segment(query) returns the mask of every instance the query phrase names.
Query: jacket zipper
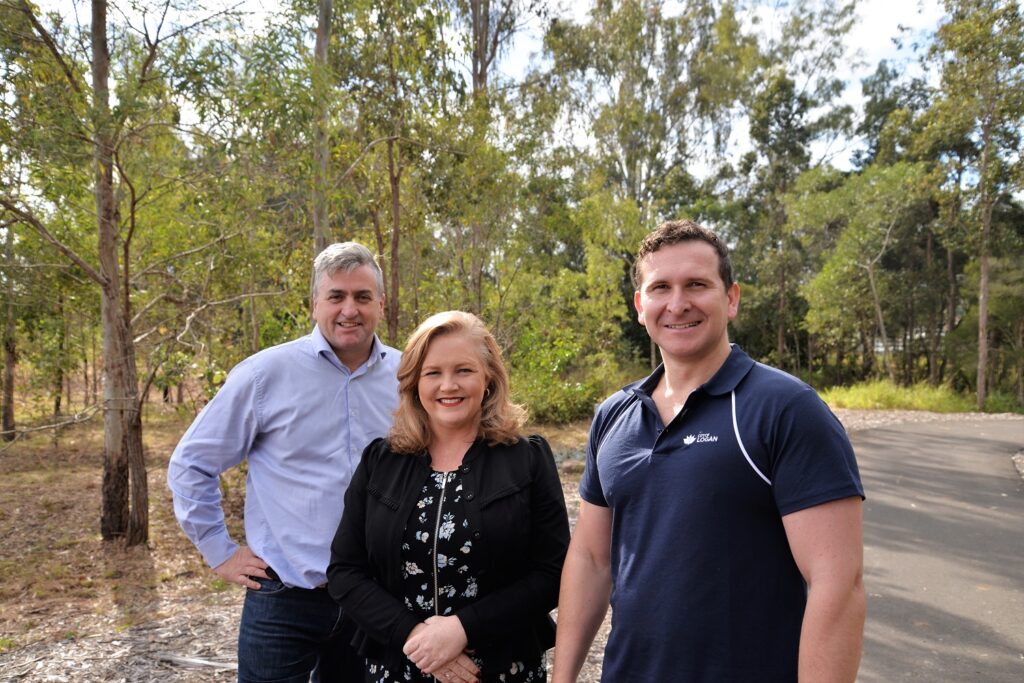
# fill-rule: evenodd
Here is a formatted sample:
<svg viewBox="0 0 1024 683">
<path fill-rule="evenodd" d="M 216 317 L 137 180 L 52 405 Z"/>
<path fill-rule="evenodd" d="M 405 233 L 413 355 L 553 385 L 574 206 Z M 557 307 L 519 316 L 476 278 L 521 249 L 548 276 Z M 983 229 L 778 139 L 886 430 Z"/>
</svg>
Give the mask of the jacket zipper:
<svg viewBox="0 0 1024 683">
<path fill-rule="evenodd" d="M 442 474 L 442 483 L 435 523 L 435 532 L 433 538 L 433 572 L 434 594 L 434 605 L 435 615 L 440 616 L 439 603 L 439 561 L 437 553 L 438 543 L 438 539 L 441 523 L 443 506 L 445 498 L 446 486 L 448 482 L 448 472 Z"/>
<path fill-rule="evenodd" d="M 434 598 L 434 611 L 436 616 L 440 616 L 439 603 L 439 563 L 437 551 L 438 545 L 438 539 L 441 523 L 443 506 L 445 498 L 446 486 L 448 482 L 448 472 L 442 473 L 442 483 L 437 512 L 435 520 L 435 532 L 433 536 L 433 576 Z M 435 675 L 434 681 L 441 681 Z"/>
</svg>

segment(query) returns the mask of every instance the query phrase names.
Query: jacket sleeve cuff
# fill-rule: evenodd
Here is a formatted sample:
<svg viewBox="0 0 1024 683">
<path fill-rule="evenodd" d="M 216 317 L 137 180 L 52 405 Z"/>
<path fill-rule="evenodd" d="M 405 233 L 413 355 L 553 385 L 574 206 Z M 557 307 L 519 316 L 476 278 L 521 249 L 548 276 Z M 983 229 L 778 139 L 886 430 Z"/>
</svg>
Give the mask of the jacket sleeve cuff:
<svg viewBox="0 0 1024 683">
<path fill-rule="evenodd" d="M 421 622 L 412 612 L 404 611 L 394 629 L 392 633 L 392 645 L 400 654 L 412 630 Z"/>
<path fill-rule="evenodd" d="M 468 646 L 470 648 L 478 647 L 482 633 L 483 625 L 474 605 L 470 604 L 457 611 L 455 615 L 460 621 L 466 634 Z"/>
</svg>

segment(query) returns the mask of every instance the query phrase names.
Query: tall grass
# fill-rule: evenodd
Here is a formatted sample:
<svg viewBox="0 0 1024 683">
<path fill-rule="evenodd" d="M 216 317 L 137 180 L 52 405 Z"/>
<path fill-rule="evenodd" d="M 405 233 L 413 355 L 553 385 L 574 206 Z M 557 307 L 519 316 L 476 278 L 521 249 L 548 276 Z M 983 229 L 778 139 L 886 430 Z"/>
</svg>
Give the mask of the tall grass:
<svg viewBox="0 0 1024 683">
<path fill-rule="evenodd" d="M 958 412 L 969 412 L 975 410 L 974 398 L 956 392 L 945 386 L 934 387 L 926 383 L 920 383 L 907 387 L 897 385 L 887 380 L 876 380 L 845 387 L 834 387 L 820 392 L 821 398 L 834 408 L 869 409 L 895 409 L 928 411 L 945 413 Z"/>
</svg>

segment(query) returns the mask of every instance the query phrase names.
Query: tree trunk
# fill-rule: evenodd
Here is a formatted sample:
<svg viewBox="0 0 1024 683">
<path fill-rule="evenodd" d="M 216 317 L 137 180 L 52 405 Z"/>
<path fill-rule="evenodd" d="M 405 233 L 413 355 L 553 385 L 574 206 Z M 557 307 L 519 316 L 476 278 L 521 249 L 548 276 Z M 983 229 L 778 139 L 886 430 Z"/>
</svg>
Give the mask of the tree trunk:
<svg viewBox="0 0 1024 683">
<path fill-rule="evenodd" d="M 105 541 L 124 536 L 128 545 L 143 543 L 148 539 L 148 490 L 144 461 L 134 348 L 129 312 L 122 298 L 118 246 L 118 215 L 113 183 L 113 125 L 109 103 L 109 57 L 106 29 L 107 4 L 105 0 L 92 0 L 92 61 L 95 186 L 101 283 L 101 317 L 103 326 L 104 404 L 104 464 L 102 492 L 101 535 Z"/>
<path fill-rule="evenodd" d="M 99 369 L 99 360 L 96 345 L 96 338 L 95 331 L 90 324 L 89 331 L 92 362 L 92 373 L 90 391 L 90 405 L 95 405 L 98 399 L 99 391 L 98 387 Z"/>
<path fill-rule="evenodd" d="M 866 268 L 875 311 L 878 330 L 881 337 L 883 349 L 883 361 L 888 378 L 895 384 L 896 383 L 895 370 L 893 366 L 891 351 L 879 297 L 876 286 L 873 267 L 869 265 Z M 873 345 L 870 353 L 874 353 Z"/>
<path fill-rule="evenodd" d="M 817 351 L 817 346 L 815 336 L 809 333 L 807 337 L 806 349 L 807 367 L 808 376 L 813 375 L 815 364 L 815 355 Z"/>
<path fill-rule="evenodd" d="M 66 338 L 66 326 L 64 318 L 65 313 L 63 292 L 57 294 L 57 309 L 59 321 L 57 343 L 56 366 L 51 387 L 53 402 L 53 416 L 58 419 L 62 414 L 62 401 L 64 386 L 64 368 L 66 364 L 67 345 Z M 54 430 L 55 439 L 60 430 Z"/>
<path fill-rule="evenodd" d="M 839 383 L 845 383 L 849 376 L 849 374 L 845 366 L 845 345 L 842 339 L 840 339 L 837 344 L 836 351 L 836 366 L 839 372 Z M 822 363 L 827 365 L 827 351 Z"/>
<path fill-rule="evenodd" d="M 419 277 L 422 272 L 419 259 L 419 251 L 416 239 L 416 232 L 411 230 L 409 234 L 410 246 L 410 251 L 413 261 L 410 272 L 414 274 L 414 279 L 411 287 L 412 305 L 412 311 L 413 319 L 411 325 L 412 329 L 418 327 L 421 321 L 418 295 L 419 289 Z"/>
<path fill-rule="evenodd" d="M 470 4 L 473 46 L 472 55 L 472 69 L 473 93 L 475 97 L 485 96 L 488 83 L 488 46 L 490 31 L 490 0 L 472 0 Z"/>
<path fill-rule="evenodd" d="M 328 64 L 327 60 L 332 18 L 332 0 L 319 0 L 318 20 L 316 34 L 312 81 L 313 91 L 318 111 L 316 126 L 316 141 L 314 147 L 314 176 L 312 198 L 312 213 L 314 232 L 314 256 L 318 255 L 327 245 L 329 229 L 327 205 L 328 167 L 330 154 L 328 129 L 329 119 L 328 84 Z"/>
<path fill-rule="evenodd" d="M 88 338 L 90 334 L 90 330 L 87 324 L 83 321 L 81 329 L 82 333 L 81 339 L 80 358 L 82 374 L 82 394 L 83 408 L 87 408 L 90 404 L 89 395 L 90 378 L 89 373 Z"/>
<path fill-rule="evenodd" d="M 780 267 L 779 272 L 779 288 L 777 306 L 776 339 L 777 345 L 776 352 L 778 365 L 780 369 L 786 369 L 785 356 L 786 351 L 785 338 L 786 291 L 786 280 L 784 268 Z"/>
<path fill-rule="evenodd" d="M 391 207 L 392 223 L 390 245 L 390 270 L 391 282 L 389 295 L 387 301 L 387 318 L 389 343 L 396 344 L 398 337 L 399 315 L 399 258 L 400 230 L 400 179 L 402 171 L 400 160 L 396 162 L 396 144 L 394 139 L 389 139 L 388 144 L 388 163 L 391 198 Z"/>
<path fill-rule="evenodd" d="M 981 215 L 982 223 L 981 238 L 979 242 L 979 264 L 980 268 L 979 283 L 977 395 L 977 409 L 983 411 L 987 395 L 987 371 L 989 350 L 988 335 L 989 265 L 989 242 L 993 204 L 993 198 L 989 187 L 988 172 L 988 163 L 991 145 L 989 132 L 987 126 L 983 130 L 983 145 L 980 171 L 981 185 Z"/>
<path fill-rule="evenodd" d="M 946 266 L 947 290 L 946 295 L 947 301 L 946 306 L 945 341 L 943 348 L 942 366 L 940 370 L 940 382 L 943 381 L 945 368 L 949 365 L 951 354 L 950 346 L 948 342 L 951 334 L 955 328 L 957 323 L 956 317 L 957 301 L 957 284 L 955 268 L 955 255 L 952 247 L 946 246 Z"/>
<path fill-rule="evenodd" d="M 1017 368 L 1017 401 L 1018 405 L 1024 407 L 1024 362 L 1018 359 Z M 1024 319 L 1018 319 L 1016 326 L 1017 347 L 1019 351 L 1024 348 Z M 1020 353 L 1017 357 L 1020 358 Z"/>
<path fill-rule="evenodd" d="M 801 364 L 801 351 L 800 340 L 798 331 L 794 331 L 793 338 L 793 343 L 794 353 L 793 362 L 791 366 L 795 374 L 800 373 L 802 369 Z"/>
<path fill-rule="evenodd" d="M 15 369 L 17 361 L 15 327 L 13 278 L 9 272 L 6 277 L 7 285 L 5 313 L 2 340 L 4 360 L 2 387 L 2 415 L 0 419 L 0 430 L 4 441 L 12 441 L 15 437 L 14 389 Z M 10 226 L 6 229 L 5 246 L 5 261 L 8 265 L 13 263 L 13 230 Z"/>
<path fill-rule="evenodd" d="M 249 312 L 251 336 L 250 352 L 253 354 L 261 350 L 261 335 L 259 319 L 257 312 L 257 297 L 251 294 L 257 288 L 251 281 L 247 286 L 250 293 L 248 310 L 249 308 Z"/>
<path fill-rule="evenodd" d="M 3 393 L 2 424 L 1 428 L 3 441 L 12 441 L 15 437 L 14 389 L 15 369 L 17 361 L 16 340 L 12 332 L 13 318 L 10 314 L 10 304 L 9 307 L 3 343 L 4 360 L 3 381 Z"/>
<path fill-rule="evenodd" d="M 915 318 L 915 309 L 913 296 L 909 296 L 906 302 L 906 316 L 903 337 L 903 378 L 904 384 L 908 386 L 914 383 L 914 345 L 913 333 Z"/>
<path fill-rule="evenodd" d="M 930 386 L 939 386 L 939 365 L 938 358 L 941 335 L 941 324 L 942 310 L 941 303 L 930 296 L 928 298 L 929 310 L 928 337 L 928 381 Z M 926 270 L 929 282 L 935 281 L 938 285 L 938 275 L 935 264 L 934 245 L 934 234 L 930 229 L 927 234 L 926 255 Z"/>
</svg>

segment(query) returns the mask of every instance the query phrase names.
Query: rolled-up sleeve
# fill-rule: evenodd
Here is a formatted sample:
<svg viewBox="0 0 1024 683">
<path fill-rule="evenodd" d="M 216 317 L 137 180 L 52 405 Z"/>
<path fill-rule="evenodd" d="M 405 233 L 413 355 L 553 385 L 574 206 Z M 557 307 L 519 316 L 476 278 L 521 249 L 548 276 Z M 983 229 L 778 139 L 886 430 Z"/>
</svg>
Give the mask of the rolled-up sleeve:
<svg viewBox="0 0 1024 683">
<path fill-rule="evenodd" d="M 238 547 L 228 534 L 221 504 L 220 475 L 246 458 L 258 432 L 259 418 L 259 378 L 249 363 L 243 362 L 230 373 L 223 387 L 200 413 L 184 435 L 172 455 L 169 463 L 167 481 L 173 497 L 175 516 L 186 535 L 198 549 L 209 566 L 215 567 L 228 560 Z"/>
</svg>

